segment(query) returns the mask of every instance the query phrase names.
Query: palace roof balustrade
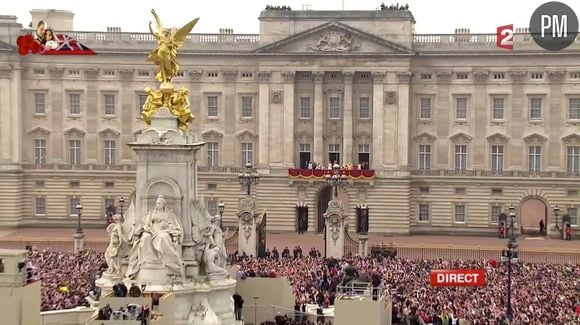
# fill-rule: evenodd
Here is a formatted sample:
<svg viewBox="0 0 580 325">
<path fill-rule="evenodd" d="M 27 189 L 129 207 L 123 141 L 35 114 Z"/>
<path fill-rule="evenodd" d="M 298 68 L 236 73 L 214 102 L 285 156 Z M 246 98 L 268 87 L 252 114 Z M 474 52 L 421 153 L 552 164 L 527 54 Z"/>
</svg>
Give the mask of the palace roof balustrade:
<svg viewBox="0 0 580 325">
<path fill-rule="evenodd" d="M 497 34 L 467 34 L 412 34 L 413 50 L 421 52 L 451 52 L 456 54 L 461 52 L 496 53 L 503 53 L 507 54 L 515 52 L 540 51 L 545 51 L 536 44 L 529 33 L 514 33 L 514 50 L 509 52 L 497 47 Z M 59 31 L 58 33 L 66 34 L 74 38 L 92 49 L 104 51 L 111 50 L 123 50 L 139 52 L 151 49 L 157 42 L 153 35 L 149 33 L 119 32 L 70 31 Z M 260 34 L 233 34 L 225 33 L 219 34 L 193 33 L 188 35 L 187 40 L 181 48 L 186 51 L 222 51 L 249 52 L 267 44 L 261 40 Z M 564 52 L 576 51 L 580 50 L 580 33 L 574 41 Z M 24 29 L 21 33 L 34 33 L 32 29 Z"/>
<path fill-rule="evenodd" d="M 411 176 L 441 177 L 493 177 L 516 178 L 575 178 L 580 177 L 580 172 L 556 171 L 529 171 L 509 170 L 501 171 L 479 170 L 457 170 L 435 169 L 431 169 L 427 170 L 411 170 Z"/>
<path fill-rule="evenodd" d="M 50 170 L 71 171 L 135 171 L 137 166 L 131 165 L 116 165 L 94 164 L 23 164 L 22 166 L 24 170 L 39 170 L 46 171 Z"/>
</svg>

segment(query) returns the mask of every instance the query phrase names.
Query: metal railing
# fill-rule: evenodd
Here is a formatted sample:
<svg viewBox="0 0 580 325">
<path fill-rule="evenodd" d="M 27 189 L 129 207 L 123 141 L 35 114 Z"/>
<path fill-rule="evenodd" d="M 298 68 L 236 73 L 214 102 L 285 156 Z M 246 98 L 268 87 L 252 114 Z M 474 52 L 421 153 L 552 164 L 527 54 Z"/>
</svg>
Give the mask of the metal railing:
<svg viewBox="0 0 580 325">
<path fill-rule="evenodd" d="M 348 227 L 345 227 L 344 234 L 344 256 L 348 258 L 350 258 L 355 256 L 359 254 L 359 241 L 356 240 L 351 237 L 348 230 Z"/>
<path fill-rule="evenodd" d="M 452 245 L 444 246 L 408 245 L 386 244 L 380 245 L 372 245 L 370 248 L 371 254 L 378 254 L 382 252 L 384 256 L 395 256 L 414 260 L 429 259 L 460 260 L 472 260 L 495 259 L 499 261 L 503 247 L 496 248 L 484 246 L 469 247 Z M 519 259 L 523 262 L 530 263 L 571 264 L 580 264 L 580 249 L 559 250 L 546 247 L 543 249 L 519 249 Z"/>
<path fill-rule="evenodd" d="M 247 301 L 243 307 L 243 324 L 248 325 L 257 324 L 261 325 L 270 324 L 276 325 L 275 318 L 287 316 L 286 317 L 299 323 L 308 321 L 314 324 L 318 324 L 317 320 L 321 321 L 326 325 L 329 321 L 333 323 L 334 319 L 334 313 L 328 314 L 316 315 L 316 305 L 307 306 L 306 312 L 297 311 L 292 309 L 273 305 L 256 305 L 251 303 L 251 301 Z"/>
<path fill-rule="evenodd" d="M 239 231 L 239 227 L 237 227 L 232 235 L 225 239 L 225 245 L 228 257 L 229 256 L 233 254 L 238 251 L 238 243 Z"/>
<path fill-rule="evenodd" d="M 46 238 L 48 239 L 28 240 L 0 240 L 0 248 L 7 249 L 26 249 L 26 246 L 29 245 L 40 250 L 47 249 L 57 251 L 74 251 L 74 240 L 54 240 Z M 92 251 L 103 252 L 105 251 L 108 245 L 108 242 L 102 241 L 85 241 L 84 245 L 86 250 Z"/>
<path fill-rule="evenodd" d="M 502 171 L 480 170 L 457 170 L 435 169 L 431 169 L 427 170 L 411 170 L 411 176 L 428 176 L 439 177 L 444 176 L 485 177 L 497 177 L 530 178 L 557 178 L 580 177 L 580 172 L 556 171 L 530 171 L 510 170 Z"/>
</svg>

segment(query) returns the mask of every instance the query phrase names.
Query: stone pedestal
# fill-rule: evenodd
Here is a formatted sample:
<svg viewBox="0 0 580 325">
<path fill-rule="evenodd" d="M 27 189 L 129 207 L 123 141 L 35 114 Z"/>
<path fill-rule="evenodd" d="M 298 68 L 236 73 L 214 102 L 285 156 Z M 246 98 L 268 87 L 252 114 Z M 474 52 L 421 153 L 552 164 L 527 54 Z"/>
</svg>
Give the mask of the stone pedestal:
<svg viewBox="0 0 580 325">
<path fill-rule="evenodd" d="M 254 199 L 248 196 L 240 201 L 240 206 L 238 215 L 239 219 L 238 246 L 239 254 L 244 253 L 249 256 L 257 257 L 257 212 Z"/>
<path fill-rule="evenodd" d="M 362 234 L 360 235 L 359 236 L 359 255 L 363 257 L 364 257 L 368 256 L 369 252 L 368 247 L 368 238 L 369 238 L 368 234 Z"/>
<path fill-rule="evenodd" d="M 341 201 L 337 198 L 333 198 L 329 203 L 328 207 L 324 216 L 325 221 L 326 255 L 327 258 L 333 257 L 334 258 L 342 258 L 344 254 L 345 228 L 346 222 L 346 215 L 345 217 Z"/>
<path fill-rule="evenodd" d="M 85 236 L 84 233 L 80 232 L 78 232 L 73 235 L 74 241 L 74 250 L 76 253 L 84 251 Z"/>
</svg>

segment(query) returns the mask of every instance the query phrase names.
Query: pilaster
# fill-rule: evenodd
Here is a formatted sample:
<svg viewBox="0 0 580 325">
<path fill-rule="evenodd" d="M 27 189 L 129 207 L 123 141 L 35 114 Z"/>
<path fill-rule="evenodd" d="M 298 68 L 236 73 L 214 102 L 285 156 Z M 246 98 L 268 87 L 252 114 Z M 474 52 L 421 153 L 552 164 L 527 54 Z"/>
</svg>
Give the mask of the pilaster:
<svg viewBox="0 0 580 325">
<path fill-rule="evenodd" d="M 343 157 L 343 163 L 346 164 L 352 163 L 353 159 L 353 102 L 352 98 L 353 86 L 353 80 L 354 72 L 344 72 L 342 73 L 344 80 L 344 90 L 343 121 Z"/>
<path fill-rule="evenodd" d="M 373 146 L 371 155 L 372 159 L 372 168 L 377 170 L 383 167 L 383 156 L 385 151 L 383 144 L 384 122 L 385 118 L 384 109 L 384 83 L 385 73 L 377 71 L 372 73 L 373 79 L 373 118 L 372 123 L 373 135 Z"/>
<path fill-rule="evenodd" d="M 323 103 L 324 99 L 323 90 L 323 82 L 324 72 L 313 72 L 314 84 L 314 108 L 313 121 L 314 125 L 313 138 L 313 161 L 319 163 L 325 163 L 325 160 L 323 158 L 323 148 L 324 142 L 323 137 L 324 113 L 324 107 Z"/>
<path fill-rule="evenodd" d="M 284 143 L 283 160 L 283 166 L 287 168 L 293 167 L 295 163 L 294 154 L 296 150 L 294 142 L 294 120 L 294 94 L 295 72 L 282 72 L 284 84 L 283 101 L 284 112 L 283 110 L 283 125 L 284 135 L 283 139 Z"/>
<path fill-rule="evenodd" d="M 392 148 L 396 150 L 398 159 L 397 160 L 398 168 L 404 170 L 409 168 L 409 140 L 410 118 L 410 83 L 412 76 L 412 72 L 401 72 L 396 74 L 399 84 L 399 95 L 397 115 L 397 142 L 398 148 Z"/>
<path fill-rule="evenodd" d="M 258 133 L 258 167 L 265 168 L 269 167 L 269 130 L 270 126 L 269 115 L 269 104 L 270 86 L 271 72 L 267 71 L 258 71 L 259 93 L 259 125 L 260 125 Z"/>
</svg>

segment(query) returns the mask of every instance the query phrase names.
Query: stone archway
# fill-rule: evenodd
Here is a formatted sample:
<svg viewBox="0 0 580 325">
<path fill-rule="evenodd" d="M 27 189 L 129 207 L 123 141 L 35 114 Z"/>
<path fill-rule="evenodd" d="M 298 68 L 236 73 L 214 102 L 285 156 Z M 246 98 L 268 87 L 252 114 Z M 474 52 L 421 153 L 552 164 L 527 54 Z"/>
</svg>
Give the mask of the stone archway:
<svg viewBox="0 0 580 325">
<path fill-rule="evenodd" d="M 541 235 L 545 235 L 547 231 L 548 226 L 548 211 L 546 203 L 542 200 L 536 197 L 530 197 L 523 200 L 520 206 L 520 227 L 523 234 Z M 544 234 L 540 234 L 540 220 L 543 220 L 544 224 Z"/>
<path fill-rule="evenodd" d="M 317 232 L 320 233 L 324 232 L 325 225 L 324 212 L 325 214 L 329 203 L 332 198 L 333 191 L 331 186 L 325 186 L 319 190 L 318 194 L 317 205 Z"/>
</svg>

